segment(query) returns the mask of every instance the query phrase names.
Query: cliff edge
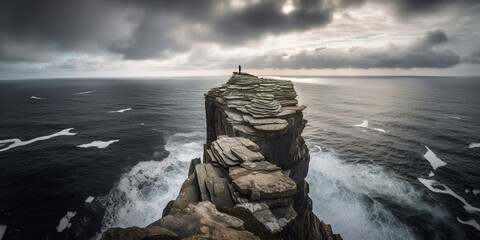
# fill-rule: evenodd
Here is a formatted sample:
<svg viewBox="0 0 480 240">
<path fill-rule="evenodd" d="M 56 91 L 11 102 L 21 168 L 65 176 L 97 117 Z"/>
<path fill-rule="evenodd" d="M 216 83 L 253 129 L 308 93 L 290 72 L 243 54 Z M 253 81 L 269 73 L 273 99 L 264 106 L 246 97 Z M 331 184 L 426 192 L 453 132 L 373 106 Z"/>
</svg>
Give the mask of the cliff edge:
<svg viewBox="0 0 480 240">
<path fill-rule="evenodd" d="M 293 84 L 289 81 L 259 78 L 249 74 L 234 73 L 227 83 L 211 90 L 205 96 L 205 105 L 207 124 L 207 140 L 204 146 L 203 164 L 199 159 L 192 159 L 188 177 L 182 186 L 177 198 L 168 203 L 161 219 L 144 228 L 133 227 L 124 229 L 120 228 L 110 229 L 103 234 L 102 239 L 302 239 L 326 239 L 337 240 L 342 238 L 337 234 L 333 234 L 331 227 L 318 219 L 312 211 L 312 201 L 308 195 L 309 185 L 305 180 L 310 158 L 308 149 L 301 135 L 306 123 L 301 112 L 306 108 L 298 105 Z"/>
</svg>

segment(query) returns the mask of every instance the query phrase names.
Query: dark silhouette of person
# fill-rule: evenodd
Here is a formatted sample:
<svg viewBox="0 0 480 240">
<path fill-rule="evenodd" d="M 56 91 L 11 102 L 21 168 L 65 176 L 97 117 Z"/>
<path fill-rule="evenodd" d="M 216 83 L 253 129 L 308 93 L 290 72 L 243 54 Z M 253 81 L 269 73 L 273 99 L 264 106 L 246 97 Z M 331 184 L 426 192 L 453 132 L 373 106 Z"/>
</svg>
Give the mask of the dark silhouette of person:
<svg viewBox="0 0 480 240">
<path fill-rule="evenodd" d="M 241 65 L 238 66 L 239 72 L 240 75 L 241 73 Z"/>
</svg>

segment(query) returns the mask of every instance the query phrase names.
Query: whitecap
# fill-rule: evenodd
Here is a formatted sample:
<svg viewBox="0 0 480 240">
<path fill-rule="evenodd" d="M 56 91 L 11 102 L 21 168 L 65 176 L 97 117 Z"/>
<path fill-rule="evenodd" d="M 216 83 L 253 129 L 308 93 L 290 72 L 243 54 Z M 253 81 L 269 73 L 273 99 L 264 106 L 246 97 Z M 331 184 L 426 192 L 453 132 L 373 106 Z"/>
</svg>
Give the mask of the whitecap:
<svg viewBox="0 0 480 240">
<path fill-rule="evenodd" d="M 176 198 L 182 184 L 187 177 L 189 166 L 191 159 L 202 156 L 203 150 L 203 146 L 204 134 L 199 132 L 184 134 L 175 134 L 167 139 L 164 149 L 170 153 L 166 158 L 160 161 L 143 161 L 138 163 L 128 172 L 122 175 L 115 187 L 105 196 L 97 198 L 97 201 L 104 205 L 105 209 L 105 214 L 102 223 L 102 231 L 115 227 L 120 227 L 124 228 L 134 226 L 144 227 L 162 217 L 162 212 L 167 203 L 171 200 Z"/>
<path fill-rule="evenodd" d="M 7 226 L 5 225 L 0 225 L 0 240 L 2 240 L 6 230 Z"/>
<path fill-rule="evenodd" d="M 471 192 L 469 189 L 465 189 L 465 191 L 467 194 Z"/>
<path fill-rule="evenodd" d="M 442 210 L 431 206 L 422 201 L 421 193 L 415 190 L 413 186 L 383 171 L 380 167 L 362 164 L 345 164 L 334 153 L 325 152 L 311 152 L 311 158 L 308 175 L 306 179 L 310 185 L 310 196 L 313 200 L 313 210 L 316 215 L 325 222 L 331 224 L 333 231 L 340 234 L 345 239 L 415 239 L 414 231 L 395 216 L 390 207 L 384 205 L 370 196 L 374 196 L 391 201 L 398 205 L 413 208 L 417 211 L 426 211 L 436 218 L 443 218 L 444 214 Z M 367 197 L 369 201 L 362 201 Z"/>
<path fill-rule="evenodd" d="M 91 203 L 94 199 L 94 197 L 92 196 L 90 196 L 86 198 L 85 201 L 87 203 Z"/>
<path fill-rule="evenodd" d="M 109 111 L 109 113 L 122 113 L 126 111 L 132 110 L 132 108 L 124 108 L 126 109 L 122 109 L 115 111 Z"/>
<path fill-rule="evenodd" d="M 457 221 L 463 224 L 468 225 L 473 227 L 479 231 L 480 231 L 480 225 L 475 219 L 467 220 L 469 221 L 464 221 L 457 217 Z"/>
<path fill-rule="evenodd" d="M 108 141 L 94 141 L 90 143 L 79 145 L 76 147 L 85 148 L 96 147 L 100 149 L 101 147 L 101 149 L 105 148 L 114 143 L 120 141 L 118 140 L 112 140 Z"/>
<path fill-rule="evenodd" d="M 317 148 L 319 152 L 322 152 L 322 148 L 320 146 L 316 145 L 315 144 L 315 148 Z"/>
<path fill-rule="evenodd" d="M 6 143 L 12 143 L 5 148 L 0 149 L 0 152 L 9 150 L 16 147 L 23 146 L 33 143 L 33 142 L 47 140 L 54 137 L 61 136 L 71 136 L 77 134 L 75 133 L 69 132 L 75 128 L 68 128 L 56 133 L 49 135 L 35 138 L 27 141 L 23 141 L 19 139 L 14 139 L 0 140 L 0 144 L 4 145 Z"/>
<path fill-rule="evenodd" d="M 33 96 L 31 96 L 30 99 L 42 99 L 44 98 Z"/>
<path fill-rule="evenodd" d="M 82 95 L 91 93 L 96 91 L 97 90 L 93 90 L 92 91 L 88 91 L 76 93 L 72 94 L 74 95 Z"/>
<path fill-rule="evenodd" d="M 429 177 L 433 177 L 434 175 L 433 171 L 432 173 L 431 171 L 429 174 Z"/>
<path fill-rule="evenodd" d="M 480 190 L 477 190 L 475 189 L 471 192 L 475 195 L 480 194 Z"/>
<path fill-rule="evenodd" d="M 443 161 L 439 158 L 438 158 L 434 152 L 430 150 L 427 146 L 424 147 L 428 150 L 427 151 L 424 156 L 424 158 L 428 160 L 430 163 L 433 169 L 435 170 L 439 167 L 446 165 L 447 163 Z"/>
<path fill-rule="evenodd" d="M 480 213 L 480 208 L 474 207 L 468 203 L 465 199 L 457 194 L 447 186 L 443 184 L 442 184 L 435 180 L 431 180 L 427 179 L 417 178 L 418 180 L 430 190 L 437 193 L 447 194 L 452 196 L 463 203 L 464 204 L 464 208 L 467 212 L 472 213 Z M 433 187 L 435 186 L 433 185 L 442 187 L 443 189 Z"/>
<path fill-rule="evenodd" d="M 469 147 L 467 148 L 475 148 L 480 147 L 480 143 L 470 143 Z"/>
<path fill-rule="evenodd" d="M 386 131 L 384 129 L 378 128 L 373 128 L 373 130 L 385 133 Z"/>
<path fill-rule="evenodd" d="M 451 117 L 458 120 L 462 120 L 462 118 L 457 116 L 453 116 L 455 117 Z"/>
<path fill-rule="evenodd" d="M 76 214 L 76 212 L 73 212 L 67 211 L 66 215 L 61 219 L 56 229 L 59 233 L 63 232 L 65 229 L 70 227 L 71 225 L 70 221 Z"/>
<path fill-rule="evenodd" d="M 364 121 L 360 124 L 355 125 L 355 126 L 359 127 L 363 127 L 366 128 L 370 125 L 369 124 L 368 120 L 362 120 Z"/>
</svg>

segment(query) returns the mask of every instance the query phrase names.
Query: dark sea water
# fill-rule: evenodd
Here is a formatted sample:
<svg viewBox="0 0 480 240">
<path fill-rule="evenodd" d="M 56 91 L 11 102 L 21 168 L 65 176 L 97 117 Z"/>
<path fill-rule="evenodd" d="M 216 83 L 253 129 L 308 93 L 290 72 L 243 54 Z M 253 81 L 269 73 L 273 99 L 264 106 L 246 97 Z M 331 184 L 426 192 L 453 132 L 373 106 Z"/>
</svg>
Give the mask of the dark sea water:
<svg viewBox="0 0 480 240">
<path fill-rule="evenodd" d="M 90 239 L 98 237 L 100 232 L 110 227 L 145 226 L 159 218 L 166 203 L 175 197 L 187 174 L 190 159 L 201 156 L 205 137 L 204 92 L 227 81 L 226 76 L 158 79 L 69 79 L 0 81 L 0 239 L 32 239 Z M 308 179 L 315 213 L 346 239 L 480 239 L 480 147 L 474 143 L 480 143 L 480 78 L 386 77 L 293 77 L 300 103 L 307 106 L 304 115 L 308 122 L 303 134 L 310 149 L 311 159 Z"/>
</svg>

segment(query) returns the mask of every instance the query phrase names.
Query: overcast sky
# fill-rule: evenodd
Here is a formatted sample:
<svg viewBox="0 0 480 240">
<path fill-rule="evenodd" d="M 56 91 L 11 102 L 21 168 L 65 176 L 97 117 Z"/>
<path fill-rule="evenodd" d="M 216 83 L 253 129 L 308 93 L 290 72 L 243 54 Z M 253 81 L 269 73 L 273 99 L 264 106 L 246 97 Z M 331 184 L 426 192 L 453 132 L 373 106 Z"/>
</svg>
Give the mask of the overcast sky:
<svg viewBox="0 0 480 240">
<path fill-rule="evenodd" d="M 265 75 L 480 75 L 480 0 L 233 0 L 4 0 L 0 0 L 0 79 L 59 77 L 109 77 L 228 74 L 241 64 L 247 72 Z"/>
</svg>

